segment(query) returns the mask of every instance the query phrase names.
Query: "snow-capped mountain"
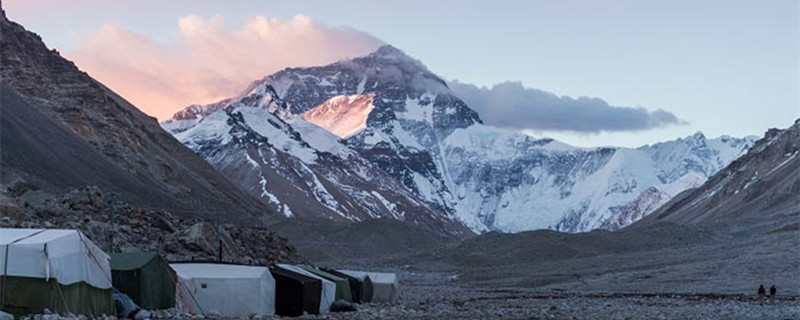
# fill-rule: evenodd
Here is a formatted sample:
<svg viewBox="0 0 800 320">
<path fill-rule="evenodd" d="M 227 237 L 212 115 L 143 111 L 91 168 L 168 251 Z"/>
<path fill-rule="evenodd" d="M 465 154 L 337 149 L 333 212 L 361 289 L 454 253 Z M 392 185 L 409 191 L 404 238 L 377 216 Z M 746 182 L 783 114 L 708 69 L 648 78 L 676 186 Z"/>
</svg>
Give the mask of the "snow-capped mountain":
<svg viewBox="0 0 800 320">
<path fill-rule="evenodd" d="M 340 142 L 337 136 L 289 112 L 286 105 L 269 84 L 254 88 L 250 93 L 228 103 L 206 108 L 189 107 L 203 112 L 197 112 L 195 118 L 177 117 L 161 124 L 178 139 L 197 152 L 223 173 L 287 217 L 319 217 L 335 220 L 360 221 L 373 218 L 387 217 L 420 225 L 436 233 L 460 237 L 473 234 L 453 217 L 421 200 L 374 164 Z"/>
<path fill-rule="evenodd" d="M 446 83 L 417 61 L 390 46 L 385 46 L 370 55 L 321 67 L 286 69 L 254 83 L 252 92 L 231 103 L 223 102 L 207 107 L 193 107 L 191 114 L 207 114 L 205 118 L 177 116 L 162 125 L 221 170 L 246 187 L 266 194 L 275 193 L 270 187 L 272 177 L 248 175 L 241 167 L 253 166 L 252 161 L 229 160 L 244 147 L 235 137 L 253 130 L 276 155 L 251 153 L 250 160 L 270 163 L 271 171 L 293 172 L 295 167 L 307 167 L 321 176 L 331 179 L 323 167 L 341 168 L 335 181 L 347 180 L 348 175 L 366 181 L 380 180 L 379 185 L 395 183 L 390 189 L 408 204 L 417 201 L 430 210 L 417 215 L 457 220 L 477 232 L 492 230 L 508 232 L 545 228 L 576 232 L 597 228 L 616 229 L 636 221 L 681 191 L 696 186 L 747 150 L 754 143 L 752 138 L 739 139 L 727 137 L 708 139 L 700 133 L 685 138 L 638 148 L 577 148 L 549 139 L 537 139 L 527 135 L 484 125 L 477 114 L 450 91 Z M 332 183 L 327 193 L 343 188 L 355 193 L 362 184 Z M 350 197 L 353 209 L 370 207 L 359 197 Z M 328 208 L 345 216 L 350 214 L 331 202 Z M 314 185 L 307 180 L 295 179 L 287 184 Z M 274 161 L 284 153 L 294 161 Z M 291 186 L 287 185 L 285 198 L 292 198 Z M 326 153 L 326 165 L 321 165 L 320 153 Z M 231 122 L 251 130 L 235 129 Z M 314 197 L 318 203 L 325 203 L 324 197 Z M 352 172 L 356 168 L 370 168 L 366 171 Z M 389 199 L 388 205 L 403 206 Z M 274 137 L 283 131 L 282 138 Z M 298 212 L 290 203 L 289 209 Z"/>
<path fill-rule="evenodd" d="M 800 119 L 796 119 L 794 124 L 785 129 L 769 129 L 764 137 L 756 142 L 747 153 L 720 170 L 699 187 L 681 193 L 636 225 L 645 226 L 661 221 L 668 221 L 679 224 L 698 225 L 720 224 L 737 225 L 766 223 L 772 230 L 769 234 L 797 230 L 797 218 L 800 212 Z M 797 240 L 796 233 L 792 237 Z"/>
</svg>

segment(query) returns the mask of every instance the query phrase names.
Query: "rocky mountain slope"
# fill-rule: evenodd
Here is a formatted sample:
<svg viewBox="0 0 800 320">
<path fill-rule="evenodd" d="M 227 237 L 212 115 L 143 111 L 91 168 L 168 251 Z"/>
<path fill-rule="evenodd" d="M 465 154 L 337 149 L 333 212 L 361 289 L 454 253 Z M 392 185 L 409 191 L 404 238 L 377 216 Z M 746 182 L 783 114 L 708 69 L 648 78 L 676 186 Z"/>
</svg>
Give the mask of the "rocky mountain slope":
<svg viewBox="0 0 800 320">
<path fill-rule="evenodd" d="M 174 119 L 163 124 L 176 137 L 205 158 L 220 171 L 261 199 L 269 206 L 289 217 L 315 217 L 338 221 L 355 222 L 384 217 L 410 222 L 437 234 L 445 234 L 459 238 L 473 234 L 455 219 L 420 199 L 377 166 L 340 142 L 337 136 L 291 113 L 283 100 L 279 98 L 270 85 L 257 86 L 252 92 L 214 112 L 197 119 L 184 120 Z"/>
<path fill-rule="evenodd" d="M 107 252 L 129 252 L 156 251 L 171 261 L 189 260 L 206 261 L 216 260 L 221 257 L 224 261 L 252 264 L 267 264 L 277 262 L 288 262 L 296 260 L 295 249 L 286 240 L 270 230 L 255 225 L 245 226 L 238 224 L 177 216 L 165 210 L 150 210 L 119 200 L 95 186 L 76 188 L 62 194 L 54 194 L 25 183 L 17 182 L 0 191 L 0 228 L 63 228 L 80 230 Z"/>
<path fill-rule="evenodd" d="M 446 83 L 420 63 L 391 46 L 385 46 L 370 55 L 321 67 L 286 69 L 253 83 L 251 93 L 270 92 L 270 101 L 280 101 L 281 107 L 271 107 L 271 113 L 284 120 L 279 129 L 290 128 L 298 133 L 297 141 L 326 141 L 319 150 L 335 146 L 336 152 L 347 153 L 347 158 L 359 159 L 358 164 L 336 162 L 352 171 L 363 165 L 376 169 L 362 179 L 383 172 L 402 187 L 401 197 L 430 206 L 432 211 L 420 214 L 456 219 L 476 232 L 494 230 L 509 232 L 546 228 L 570 232 L 586 231 L 597 228 L 616 229 L 638 220 L 681 191 L 698 185 L 749 148 L 753 140 L 724 137 L 709 140 L 703 134 L 635 149 L 619 148 L 577 148 L 549 139 L 537 139 L 523 134 L 484 125 L 477 114 L 450 91 Z M 219 151 L 226 148 L 230 139 L 205 136 L 211 130 L 221 130 L 227 135 L 231 130 L 219 126 L 221 114 L 242 106 L 260 107 L 261 99 L 246 96 L 235 103 L 222 102 L 204 107 L 192 106 L 197 117 L 187 120 L 182 115 L 192 110 L 181 111 L 163 126 L 225 173 L 246 166 L 244 160 L 231 167 Z M 247 179 L 247 174 L 236 174 L 233 178 L 251 190 L 258 190 L 261 179 Z M 285 151 L 308 163 L 298 148 L 283 147 Z M 324 140 L 311 123 L 335 133 Z M 255 123 L 254 117 L 244 122 Z"/>
<path fill-rule="evenodd" d="M 782 226 L 785 230 L 800 230 L 800 166 L 800 118 L 793 125 L 786 129 L 770 129 L 762 139 L 758 140 L 748 153 L 737 159 L 714 175 L 698 188 L 690 189 L 682 193 L 657 210 L 650 216 L 639 223 L 645 225 L 663 221 L 685 224 L 734 224 L 746 221 L 771 221 L 784 220 L 788 217 L 794 219 L 795 223 L 787 226 Z"/>
<path fill-rule="evenodd" d="M 1 157 L 0 184 L 7 186 L 19 181 L 34 185 L 39 189 L 56 194 L 91 185 L 99 187 L 105 192 L 118 194 L 120 199 L 148 209 L 164 209 L 188 217 L 215 217 L 229 221 L 271 220 L 275 213 L 220 174 L 210 165 L 163 130 L 156 120 L 146 115 L 64 59 L 54 50 L 49 50 L 37 35 L 8 20 L 3 12 L 0 16 L 0 74 L 2 78 L 2 101 L 0 131 Z"/>
<path fill-rule="evenodd" d="M 2 80 L 0 87 L 0 228 L 67 228 L 80 230 L 108 252 L 127 251 L 157 251 L 172 260 L 210 260 L 220 257 L 227 261 L 264 264 L 295 261 L 295 250 L 285 239 L 263 226 L 281 217 L 216 171 L 213 167 L 162 129 L 154 119 L 147 116 L 51 50 L 47 49 L 39 37 L 7 19 L 0 9 L 0 73 Z"/>
</svg>

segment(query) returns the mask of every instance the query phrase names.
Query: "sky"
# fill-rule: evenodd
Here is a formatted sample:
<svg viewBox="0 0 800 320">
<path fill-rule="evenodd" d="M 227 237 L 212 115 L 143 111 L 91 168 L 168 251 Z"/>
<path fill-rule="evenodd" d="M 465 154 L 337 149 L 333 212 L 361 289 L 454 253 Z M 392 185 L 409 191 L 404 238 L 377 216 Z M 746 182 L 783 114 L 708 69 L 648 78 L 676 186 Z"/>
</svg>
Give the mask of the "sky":
<svg viewBox="0 0 800 320">
<path fill-rule="evenodd" d="M 749 1 L 636 1 L 632 0 L 582 1 L 238 1 L 60 0 L 6 0 L 2 2 L 8 17 L 42 36 L 44 42 L 137 105 L 142 110 L 162 120 L 188 103 L 206 103 L 238 93 L 250 82 L 285 67 L 318 65 L 365 54 L 382 44 L 391 44 L 427 65 L 430 70 L 449 81 L 480 106 L 473 106 L 488 123 L 538 136 L 549 136 L 577 146 L 635 146 L 678 138 L 702 130 L 708 137 L 761 135 L 770 127 L 788 127 L 800 114 L 800 9 L 796 0 Z"/>
</svg>

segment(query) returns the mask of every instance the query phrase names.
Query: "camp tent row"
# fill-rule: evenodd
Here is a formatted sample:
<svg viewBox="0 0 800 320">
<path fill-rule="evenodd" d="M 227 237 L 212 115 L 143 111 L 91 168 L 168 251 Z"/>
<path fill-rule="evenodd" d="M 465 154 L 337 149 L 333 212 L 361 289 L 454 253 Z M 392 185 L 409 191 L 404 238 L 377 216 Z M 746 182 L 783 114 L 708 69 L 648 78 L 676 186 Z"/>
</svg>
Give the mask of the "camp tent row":
<svg viewBox="0 0 800 320">
<path fill-rule="evenodd" d="M 397 303 L 399 290 L 399 283 L 397 277 L 394 273 L 368 272 L 348 270 L 338 270 L 343 274 L 359 279 L 370 280 L 372 294 L 365 295 L 366 299 L 366 302 L 373 302 L 395 304 Z"/>
<path fill-rule="evenodd" d="M 153 310 L 178 307 L 180 311 L 196 314 L 216 314 L 226 317 L 245 317 L 253 315 L 265 315 L 298 316 L 304 313 L 315 314 L 327 312 L 334 301 L 397 303 L 398 282 L 394 274 L 327 269 L 281 264 L 269 267 L 214 263 L 168 263 L 156 253 L 114 253 L 109 256 L 78 230 L 28 229 L 0 229 L 0 309 L 18 316 L 43 312 L 44 308 L 61 313 L 68 312 L 90 316 L 112 315 L 116 312 L 112 291 L 112 287 L 127 295 L 141 308 Z"/>
<path fill-rule="evenodd" d="M 373 302 L 396 303 L 399 286 L 395 274 L 371 272 L 324 270 L 308 266 L 299 266 L 284 264 L 279 264 L 269 267 L 211 263 L 174 263 L 169 265 L 176 271 L 178 279 L 176 302 L 179 309 L 186 312 L 197 314 L 216 314 L 226 317 L 244 317 L 252 315 L 277 314 L 283 316 L 299 316 L 305 314 L 317 314 L 327 312 L 334 301 L 341 300 L 356 302 Z"/>
</svg>

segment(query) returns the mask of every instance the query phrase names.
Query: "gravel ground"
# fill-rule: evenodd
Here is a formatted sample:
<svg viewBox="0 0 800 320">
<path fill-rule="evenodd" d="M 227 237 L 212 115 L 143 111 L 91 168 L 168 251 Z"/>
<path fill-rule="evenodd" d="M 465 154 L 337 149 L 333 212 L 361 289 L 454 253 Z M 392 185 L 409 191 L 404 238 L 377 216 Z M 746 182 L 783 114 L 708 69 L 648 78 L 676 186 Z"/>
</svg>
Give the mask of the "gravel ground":
<svg viewBox="0 0 800 320">
<path fill-rule="evenodd" d="M 724 319 L 728 320 L 751 319 L 800 319 L 800 296 L 782 296 L 760 303 L 753 296 L 706 294 L 633 294 L 611 293 L 573 293 L 558 291 L 529 290 L 516 288 L 504 289 L 491 289 L 459 286 L 443 274 L 402 274 L 400 302 L 396 305 L 368 304 L 358 305 L 358 311 L 343 313 L 329 313 L 321 315 L 307 315 L 295 319 L 357 320 L 380 319 L 547 319 Z M 159 311 L 153 313 L 153 319 L 185 319 L 200 320 L 217 318 L 212 316 L 193 316 L 186 314 L 177 314 L 172 310 L 167 312 Z M 85 317 L 60 317 L 56 315 L 38 315 L 33 317 L 24 317 L 25 320 L 85 320 Z M 257 318 L 260 319 L 292 319 L 274 316 Z M 113 320 L 117 318 L 107 317 L 102 320 Z"/>
<path fill-rule="evenodd" d="M 761 304 L 751 297 L 730 296 L 654 295 L 633 295 L 611 294 L 576 295 L 561 293 L 547 294 L 510 290 L 495 290 L 491 291 L 462 289 L 435 289 L 427 287 L 405 287 L 404 291 L 406 300 L 396 306 L 365 305 L 357 312 L 345 314 L 331 314 L 319 317 L 308 317 L 315 319 L 800 319 L 800 307 L 797 299 L 784 297 Z"/>
</svg>

